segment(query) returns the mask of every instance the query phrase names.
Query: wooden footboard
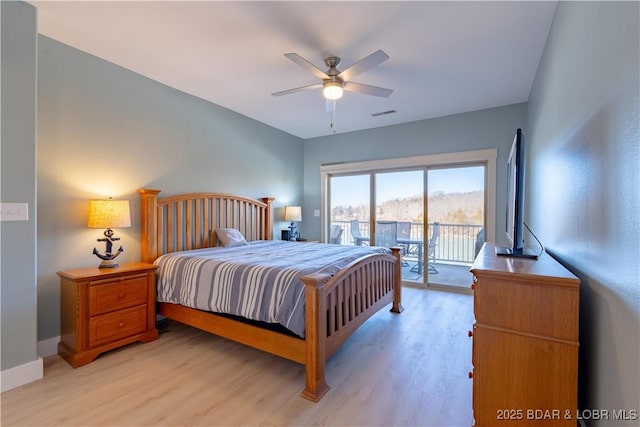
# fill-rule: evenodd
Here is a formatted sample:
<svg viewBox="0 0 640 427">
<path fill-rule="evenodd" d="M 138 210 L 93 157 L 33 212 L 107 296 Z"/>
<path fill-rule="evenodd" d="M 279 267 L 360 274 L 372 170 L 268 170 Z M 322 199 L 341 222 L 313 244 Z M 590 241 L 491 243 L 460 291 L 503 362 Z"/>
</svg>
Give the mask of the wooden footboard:
<svg viewBox="0 0 640 427">
<path fill-rule="evenodd" d="M 306 275 L 302 279 L 306 286 L 306 386 L 301 395 L 309 400 L 317 401 L 330 389 L 325 381 L 325 362 L 360 325 L 387 304 L 392 303 L 391 312 L 400 313 L 403 309 L 401 302 L 401 269 L 400 248 L 392 248 L 393 255 L 370 255 L 356 261 L 332 277 L 325 274 Z"/>
<path fill-rule="evenodd" d="M 358 259 L 333 276 L 314 274 L 302 278 L 306 288 L 306 335 L 304 340 L 210 313 L 174 304 L 160 303 L 157 311 L 166 317 L 306 365 L 306 384 L 301 396 L 313 401 L 319 400 L 329 389 L 325 381 L 325 362 L 362 323 L 387 304 L 392 303 L 391 312 L 401 313 L 401 261 L 399 248 L 392 248 L 392 254 L 374 254 Z M 272 240 L 272 197 L 260 201 L 221 193 L 199 193 L 174 196 L 160 200 L 156 197 L 160 190 L 141 189 L 141 261 L 149 262 L 166 253 L 216 245 L 215 229 L 227 227 L 239 228 L 248 240 Z"/>
</svg>

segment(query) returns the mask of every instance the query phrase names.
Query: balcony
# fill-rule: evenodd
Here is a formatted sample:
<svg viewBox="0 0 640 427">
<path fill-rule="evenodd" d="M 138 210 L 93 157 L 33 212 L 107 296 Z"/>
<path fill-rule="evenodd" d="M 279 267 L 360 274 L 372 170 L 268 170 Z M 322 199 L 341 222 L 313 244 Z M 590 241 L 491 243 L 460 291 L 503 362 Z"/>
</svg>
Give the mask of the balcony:
<svg viewBox="0 0 640 427">
<path fill-rule="evenodd" d="M 428 281 L 430 285 L 438 285 L 468 287 L 471 282 L 471 276 L 468 270 L 476 256 L 478 234 L 483 230 L 483 225 L 437 223 L 438 234 L 433 251 L 429 251 L 424 245 L 425 237 L 424 223 L 411 223 L 409 235 L 405 240 L 412 243 L 404 246 L 403 280 L 420 283 L 424 282 L 423 274 L 425 269 L 422 268 L 423 263 L 420 259 L 423 253 L 429 254 L 428 267 Z M 332 221 L 331 225 L 341 226 L 343 230 L 339 244 L 348 245 L 367 244 L 370 236 L 369 223 L 361 221 L 357 223 L 358 230 L 352 230 L 353 221 Z M 433 235 L 434 224 L 430 222 L 427 226 L 427 244 Z M 398 245 L 403 246 L 402 239 Z M 353 237 L 358 235 L 362 238 Z"/>
</svg>

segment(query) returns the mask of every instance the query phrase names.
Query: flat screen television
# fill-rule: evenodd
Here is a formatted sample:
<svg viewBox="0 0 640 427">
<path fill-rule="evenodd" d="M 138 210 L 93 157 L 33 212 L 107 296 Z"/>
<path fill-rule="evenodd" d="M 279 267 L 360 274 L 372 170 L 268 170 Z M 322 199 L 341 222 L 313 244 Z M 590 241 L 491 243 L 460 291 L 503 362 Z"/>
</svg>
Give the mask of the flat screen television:
<svg viewBox="0 0 640 427">
<path fill-rule="evenodd" d="M 514 137 L 507 163 L 506 219 L 505 233 L 510 245 L 505 247 L 496 246 L 496 254 L 502 256 L 521 257 L 537 259 L 537 255 L 524 247 L 524 209 L 525 175 L 525 139 L 522 130 L 518 128 Z"/>
</svg>

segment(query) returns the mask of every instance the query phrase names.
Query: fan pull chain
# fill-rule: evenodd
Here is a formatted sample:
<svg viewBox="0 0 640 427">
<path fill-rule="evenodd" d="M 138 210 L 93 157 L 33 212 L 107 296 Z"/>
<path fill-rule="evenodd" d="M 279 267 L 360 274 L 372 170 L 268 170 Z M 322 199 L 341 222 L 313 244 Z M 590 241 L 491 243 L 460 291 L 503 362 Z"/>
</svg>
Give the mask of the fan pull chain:
<svg viewBox="0 0 640 427">
<path fill-rule="evenodd" d="M 333 135 L 334 134 L 336 133 L 335 125 L 336 107 L 336 100 L 333 100 L 332 117 L 330 125 Z"/>
</svg>

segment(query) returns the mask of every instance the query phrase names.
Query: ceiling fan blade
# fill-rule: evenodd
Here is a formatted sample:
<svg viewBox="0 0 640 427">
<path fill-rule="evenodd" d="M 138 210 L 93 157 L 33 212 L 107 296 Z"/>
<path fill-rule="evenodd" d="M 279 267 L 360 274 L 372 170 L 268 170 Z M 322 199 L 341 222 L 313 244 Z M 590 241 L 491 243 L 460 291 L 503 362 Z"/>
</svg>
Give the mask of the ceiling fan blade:
<svg viewBox="0 0 640 427">
<path fill-rule="evenodd" d="M 354 64 L 345 70 L 338 74 L 338 77 L 344 81 L 348 81 L 356 75 L 361 73 L 389 59 L 389 56 L 385 52 L 381 50 L 377 50 L 377 51 L 364 58 L 358 62 Z"/>
<path fill-rule="evenodd" d="M 281 91 L 273 93 L 271 94 L 274 96 L 280 96 L 302 91 L 321 88 L 323 87 L 323 84 L 319 83 L 321 84 L 316 84 L 295 88 Z"/>
<path fill-rule="evenodd" d="M 317 77 L 324 80 L 331 78 L 327 74 L 305 59 L 295 53 L 288 53 L 284 55 L 289 59 L 307 70 L 313 74 Z"/>
<path fill-rule="evenodd" d="M 389 97 L 393 92 L 393 90 L 379 87 L 352 82 L 344 82 L 343 89 L 348 91 L 370 95 L 381 97 Z"/>
</svg>

